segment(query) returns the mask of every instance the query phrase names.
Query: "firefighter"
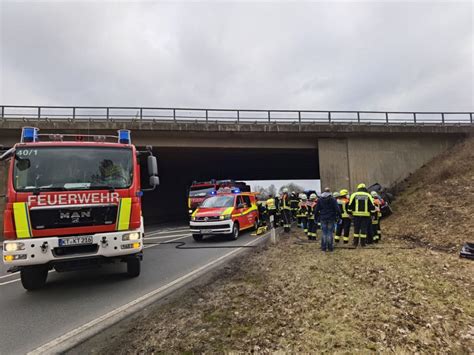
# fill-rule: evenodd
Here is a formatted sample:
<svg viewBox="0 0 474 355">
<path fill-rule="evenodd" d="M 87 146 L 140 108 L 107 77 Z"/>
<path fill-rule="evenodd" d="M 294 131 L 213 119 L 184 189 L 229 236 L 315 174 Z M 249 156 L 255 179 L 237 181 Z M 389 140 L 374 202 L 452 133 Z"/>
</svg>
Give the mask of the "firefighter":
<svg viewBox="0 0 474 355">
<path fill-rule="evenodd" d="M 292 219 L 294 221 L 296 220 L 296 216 L 297 214 L 299 201 L 298 196 L 295 191 L 292 191 L 292 192 L 290 196 L 290 204 Z"/>
<path fill-rule="evenodd" d="M 316 234 L 317 226 L 314 212 L 317 204 L 317 197 L 314 193 L 310 195 L 310 200 L 307 204 L 308 214 L 308 233 L 307 235 L 309 240 L 316 240 L 317 238 L 317 232 Z"/>
<path fill-rule="evenodd" d="M 298 223 L 301 224 L 304 232 L 306 235 L 308 232 L 308 214 L 307 199 L 306 195 L 301 195 L 301 200 L 299 203 L 298 209 L 297 213 Z"/>
<path fill-rule="evenodd" d="M 285 233 L 289 233 L 291 229 L 291 212 L 290 201 L 290 197 L 288 193 L 288 188 L 283 188 L 282 192 L 280 208 L 283 221 L 283 225 Z"/>
<path fill-rule="evenodd" d="M 271 216 L 273 216 L 273 228 L 276 228 L 277 224 L 277 209 L 276 202 L 275 198 L 271 195 L 270 195 L 266 202 L 267 212 L 268 218 L 270 222 L 270 215 Z M 269 221 L 268 224 L 270 227 L 270 223 Z"/>
<path fill-rule="evenodd" d="M 347 189 L 343 189 L 339 192 L 339 196 L 337 197 L 337 201 L 341 214 L 341 218 L 336 227 L 335 243 L 338 243 L 343 235 L 343 243 L 346 244 L 349 242 L 349 236 L 351 223 L 351 219 L 349 214 L 347 210 L 347 206 L 349 202 L 349 193 Z"/>
<path fill-rule="evenodd" d="M 300 211 L 300 207 L 303 200 L 304 197 L 305 198 L 305 201 L 307 201 L 307 199 L 305 195 L 304 194 L 300 193 L 298 196 L 298 200 L 299 200 L 298 204 L 297 217 L 297 226 L 298 228 L 302 228 L 303 227 L 303 223 L 301 218 L 302 218 Z M 303 194 L 305 196 L 303 197 Z"/>
<path fill-rule="evenodd" d="M 268 212 L 264 201 L 258 201 L 257 204 L 258 209 L 259 213 L 259 227 L 263 226 L 264 225 L 268 225 L 267 220 L 268 222 Z"/>
<path fill-rule="evenodd" d="M 375 212 L 375 208 L 372 196 L 368 192 L 365 184 L 361 183 L 357 186 L 357 192 L 355 192 L 351 195 L 347 210 L 353 217 L 354 221 L 354 239 L 353 243 L 356 248 L 359 244 L 359 239 L 361 247 L 365 247 L 368 229 L 371 223 L 371 217 Z"/>
<path fill-rule="evenodd" d="M 374 204 L 375 206 L 376 212 L 372 220 L 372 229 L 373 241 L 376 243 L 380 242 L 381 236 L 380 221 L 382 216 L 381 209 L 382 204 L 383 205 L 384 201 L 378 195 L 376 191 L 372 191 L 371 194 L 374 200 Z"/>
</svg>

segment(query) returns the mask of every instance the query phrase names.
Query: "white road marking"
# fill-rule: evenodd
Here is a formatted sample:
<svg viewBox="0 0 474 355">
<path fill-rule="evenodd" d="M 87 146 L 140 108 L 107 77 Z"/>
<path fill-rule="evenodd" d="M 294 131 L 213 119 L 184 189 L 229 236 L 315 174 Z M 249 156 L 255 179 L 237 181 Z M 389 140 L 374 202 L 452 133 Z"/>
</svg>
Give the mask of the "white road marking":
<svg viewBox="0 0 474 355">
<path fill-rule="evenodd" d="M 212 261 L 178 278 L 169 283 L 154 290 L 142 296 L 137 298 L 132 301 L 89 322 L 60 336 L 53 340 L 29 352 L 28 355 L 32 355 L 48 353 L 52 349 L 60 344 L 102 322 L 144 301 L 153 296 L 158 294 L 204 270 L 236 253 L 242 249 L 235 249 Z M 255 242 L 261 238 L 257 238 L 244 245 L 247 246 Z"/>
<path fill-rule="evenodd" d="M 148 240 L 159 239 L 164 239 L 176 237 L 187 236 L 191 236 L 191 234 L 189 233 L 185 234 L 176 234 L 167 236 L 163 236 L 151 237 L 145 236 L 144 241 Z"/>
<path fill-rule="evenodd" d="M 188 228 L 184 229 L 179 229 L 167 231 L 162 231 L 146 232 L 145 233 L 146 237 L 148 235 L 162 235 L 166 234 L 175 233 L 189 232 L 191 230 Z"/>
<path fill-rule="evenodd" d="M 7 278 L 13 276 L 15 276 L 16 272 L 14 273 L 9 274 L 2 276 L 0 276 L 0 279 Z"/>
<path fill-rule="evenodd" d="M 11 283 L 16 282 L 21 280 L 21 278 L 17 278 L 19 279 L 10 280 L 5 282 L 0 283 L 0 286 L 6 285 Z M 49 270 L 48 273 L 54 272 L 56 270 Z"/>
</svg>

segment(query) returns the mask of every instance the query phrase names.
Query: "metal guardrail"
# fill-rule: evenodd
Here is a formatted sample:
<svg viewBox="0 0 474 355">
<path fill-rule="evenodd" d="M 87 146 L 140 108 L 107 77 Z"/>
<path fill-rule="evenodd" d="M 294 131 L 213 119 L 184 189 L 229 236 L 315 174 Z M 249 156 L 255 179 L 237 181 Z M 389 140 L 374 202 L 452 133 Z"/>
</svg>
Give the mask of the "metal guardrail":
<svg viewBox="0 0 474 355">
<path fill-rule="evenodd" d="M 332 111 L 310 110 L 264 110 L 216 109 L 180 108 L 128 107 L 41 106 L 30 106 L 0 105 L 0 120 L 7 121 L 84 121 L 102 122 L 106 121 L 119 122 L 134 122 L 139 121 L 150 122 L 193 122 L 210 124 L 211 123 L 232 123 L 243 124 L 247 123 L 260 124 L 278 123 L 305 124 L 354 124 L 415 125 L 473 125 L 473 112 L 400 112 L 378 111 Z"/>
</svg>

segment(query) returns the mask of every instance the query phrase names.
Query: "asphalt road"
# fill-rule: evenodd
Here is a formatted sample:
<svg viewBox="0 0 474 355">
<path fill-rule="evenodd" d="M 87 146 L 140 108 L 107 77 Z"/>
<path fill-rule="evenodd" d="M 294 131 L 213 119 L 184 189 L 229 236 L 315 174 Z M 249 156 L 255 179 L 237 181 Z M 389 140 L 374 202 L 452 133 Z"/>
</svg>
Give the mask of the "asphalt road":
<svg viewBox="0 0 474 355">
<path fill-rule="evenodd" d="M 237 241 L 231 241 L 221 237 L 212 237 L 197 244 L 190 235 L 187 225 L 163 228 L 155 227 L 146 231 L 144 256 L 141 275 L 137 278 L 129 278 L 125 275 L 126 265 L 122 263 L 107 265 L 99 269 L 62 273 L 51 271 L 45 288 L 34 292 L 28 292 L 24 290 L 19 279 L 19 274 L 7 274 L 4 266 L 0 270 L 0 354 L 20 354 L 29 352 L 93 320 L 169 283 L 198 268 L 229 253 L 232 248 L 183 250 L 176 249 L 174 245 L 159 245 L 146 243 L 182 241 L 189 247 L 216 246 L 230 246 L 252 244 L 260 237 L 252 236 L 248 233 L 243 233 Z"/>
</svg>

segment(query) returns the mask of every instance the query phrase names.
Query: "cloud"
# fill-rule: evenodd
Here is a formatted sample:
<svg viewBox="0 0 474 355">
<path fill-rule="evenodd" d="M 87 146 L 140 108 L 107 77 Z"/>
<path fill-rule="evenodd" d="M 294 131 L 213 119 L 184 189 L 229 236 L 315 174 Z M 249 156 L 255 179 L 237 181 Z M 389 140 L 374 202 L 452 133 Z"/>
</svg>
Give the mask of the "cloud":
<svg viewBox="0 0 474 355">
<path fill-rule="evenodd" d="M 0 69 L 0 102 L 6 104 L 41 105 L 116 105 L 287 109 L 376 110 L 474 110 L 473 67 L 473 6 L 471 2 L 391 2 L 245 3 L 65 2 L 4 2 L 0 6 L 1 56 Z"/>
</svg>

